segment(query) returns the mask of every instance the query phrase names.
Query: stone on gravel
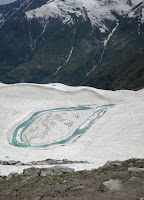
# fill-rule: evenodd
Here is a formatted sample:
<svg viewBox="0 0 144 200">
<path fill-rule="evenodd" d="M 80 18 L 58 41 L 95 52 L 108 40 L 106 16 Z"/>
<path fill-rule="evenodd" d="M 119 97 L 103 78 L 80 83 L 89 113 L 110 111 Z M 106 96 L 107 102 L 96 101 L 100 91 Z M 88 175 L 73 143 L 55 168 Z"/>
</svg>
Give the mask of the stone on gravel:
<svg viewBox="0 0 144 200">
<path fill-rule="evenodd" d="M 53 174 L 54 173 L 52 168 L 46 168 L 48 169 L 44 168 L 46 169 L 41 169 L 40 172 L 40 176 L 43 176 L 41 177 L 46 176 Z"/>
<path fill-rule="evenodd" d="M 8 161 L 2 161 L 2 165 L 8 165 Z"/>
<path fill-rule="evenodd" d="M 141 182 L 141 179 L 137 177 L 131 176 L 133 177 L 129 178 L 129 181 L 136 182 Z"/>
<path fill-rule="evenodd" d="M 10 173 L 7 177 L 6 179 L 8 180 L 14 177 L 19 176 L 19 174 L 17 173 Z"/>
<path fill-rule="evenodd" d="M 0 176 L 0 181 L 3 181 L 5 179 L 1 177 Z"/>
<path fill-rule="evenodd" d="M 23 176 L 34 177 L 39 176 L 40 172 L 40 169 L 36 168 L 30 168 L 28 169 L 24 169 L 23 172 Z"/>
<path fill-rule="evenodd" d="M 74 169 L 73 168 L 63 167 L 55 166 L 57 167 L 53 167 L 53 170 L 54 174 L 59 174 L 66 173 L 70 173 L 74 172 Z"/>
<path fill-rule="evenodd" d="M 119 161 L 107 161 L 103 167 L 107 167 L 116 166 L 122 166 L 122 163 Z"/>
<path fill-rule="evenodd" d="M 70 173 L 74 172 L 74 169 L 72 168 L 65 167 L 55 166 L 57 167 L 48 168 L 44 168 L 38 169 L 40 168 L 34 168 L 24 169 L 23 172 L 23 176 L 33 177 L 38 176 L 45 176 L 52 175 L 56 174 L 59 175 L 63 173 Z"/>
<path fill-rule="evenodd" d="M 132 168 L 128 168 L 129 173 L 130 172 L 134 172 L 137 173 L 138 172 L 142 172 L 143 171 L 144 173 L 144 168 L 130 167 Z"/>
<path fill-rule="evenodd" d="M 16 163 L 16 161 L 12 160 L 7 161 L 7 164 L 10 165 L 15 165 Z"/>
<path fill-rule="evenodd" d="M 16 166 L 20 166 L 24 164 L 19 161 L 17 161 L 15 165 Z"/>
<path fill-rule="evenodd" d="M 122 185 L 121 186 L 121 181 L 119 180 L 110 179 L 110 180 L 104 182 L 103 185 L 106 186 L 109 190 L 113 191 L 120 190 Z"/>
</svg>

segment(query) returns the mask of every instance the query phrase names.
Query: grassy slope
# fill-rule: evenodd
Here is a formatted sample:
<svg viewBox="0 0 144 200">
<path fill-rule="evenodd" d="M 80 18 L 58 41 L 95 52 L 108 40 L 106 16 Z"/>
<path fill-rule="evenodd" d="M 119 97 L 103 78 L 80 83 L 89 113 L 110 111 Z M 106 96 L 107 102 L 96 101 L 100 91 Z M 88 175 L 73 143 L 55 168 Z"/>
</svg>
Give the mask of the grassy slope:
<svg viewBox="0 0 144 200">
<path fill-rule="evenodd" d="M 110 89 L 115 90 L 123 88 L 124 89 L 140 89 L 144 87 L 144 54 L 138 54 L 127 60 L 121 64 L 114 67 L 108 68 L 101 72 L 93 74 L 90 78 L 83 82 L 83 85 L 87 85 L 92 86 L 97 88 Z"/>
</svg>

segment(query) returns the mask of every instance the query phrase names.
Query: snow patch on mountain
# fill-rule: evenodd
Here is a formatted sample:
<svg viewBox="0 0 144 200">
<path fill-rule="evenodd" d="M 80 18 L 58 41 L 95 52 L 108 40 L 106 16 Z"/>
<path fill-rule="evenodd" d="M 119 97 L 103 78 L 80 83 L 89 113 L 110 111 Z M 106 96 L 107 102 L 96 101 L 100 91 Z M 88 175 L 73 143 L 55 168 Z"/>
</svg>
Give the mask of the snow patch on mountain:
<svg viewBox="0 0 144 200">
<path fill-rule="evenodd" d="M 144 22 L 144 7 L 142 10 L 142 16 L 141 21 Z"/>
<path fill-rule="evenodd" d="M 144 2 L 140 4 L 140 5 L 133 9 L 128 13 L 128 17 L 130 18 L 134 18 L 138 17 L 139 23 L 143 23 L 144 21 Z"/>
<path fill-rule="evenodd" d="M 106 19 L 114 20 L 116 19 L 112 12 L 113 11 L 117 12 L 120 15 L 126 14 L 130 9 L 132 4 L 132 6 L 134 6 L 143 1 L 141 0 L 134 0 L 130 1 L 132 3 L 128 3 L 129 1 L 127 0 L 120 0 L 122 1 L 116 0 L 101 0 L 103 1 L 95 0 L 75 0 L 77 1 L 67 0 L 64 1 L 60 0 L 52 0 L 47 2 L 47 3 L 36 9 L 26 12 L 26 15 L 28 19 L 37 18 L 44 18 L 48 20 L 52 18 L 59 18 L 61 19 L 63 23 L 73 24 L 74 23 L 74 19 L 73 17 L 74 15 L 79 18 L 79 17 L 83 17 L 84 20 L 90 19 L 92 26 L 97 25 L 101 26 L 103 24 L 103 20 Z M 106 30 L 106 26 L 101 29 L 103 33 L 105 28 Z"/>
</svg>

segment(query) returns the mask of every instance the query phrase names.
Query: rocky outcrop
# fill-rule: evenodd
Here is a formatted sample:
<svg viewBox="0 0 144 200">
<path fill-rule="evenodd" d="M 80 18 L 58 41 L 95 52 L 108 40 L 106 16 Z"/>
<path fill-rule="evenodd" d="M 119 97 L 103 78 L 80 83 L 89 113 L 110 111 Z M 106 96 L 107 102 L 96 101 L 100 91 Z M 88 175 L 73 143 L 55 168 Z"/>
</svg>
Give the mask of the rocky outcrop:
<svg viewBox="0 0 144 200">
<path fill-rule="evenodd" d="M 29 177 L 34 177 L 39 176 L 40 172 L 40 169 L 38 168 L 28 168 L 30 169 L 25 169 L 23 170 L 23 174 L 21 175 Z"/>
<path fill-rule="evenodd" d="M 21 175 L 28 177 L 33 177 L 40 176 L 42 177 L 50 175 L 60 175 L 64 173 L 70 173 L 74 172 L 74 169 L 66 167 L 55 166 L 57 167 L 47 168 L 33 168 L 25 169 L 23 170 L 23 174 Z"/>
<path fill-rule="evenodd" d="M 4 161 L 0 160 L 0 165 L 17 165 L 15 166 L 22 165 L 53 165 L 68 164 L 80 164 L 89 163 L 86 161 L 72 161 L 65 159 L 61 160 L 49 159 L 45 159 L 47 160 L 38 161 L 34 161 L 26 163 L 22 163 L 21 161 L 16 161 L 12 160 L 8 161 Z"/>
<path fill-rule="evenodd" d="M 136 173 L 140 172 L 144 172 L 144 168 L 132 167 L 128 168 L 129 173 L 130 172 L 134 172 Z"/>
<path fill-rule="evenodd" d="M 8 161 L 4 161 L 0 160 L 0 165 L 17 165 L 15 166 L 21 165 L 25 165 L 25 164 L 19 161 L 10 160 Z"/>
<path fill-rule="evenodd" d="M 58 167 L 60 166 L 51 168 L 44 169 L 40 169 L 40 176 L 45 176 L 53 174 L 53 175 L 56 174 L 60 175 L 61 174 L 66 173 L 70 173 L 74 172 L 74 169 L 73 168 L 63 167 Z"/>
<path fill-rule="evenodd" d="M 20 175 L 17 173 L 10 173 L 6 178 L 6 180 L 8 180 L 14 177 L 16 177 Z"/>
<path fill-rule="evenodd" d="M 118 180 L 111 179 L 109 180 L 104 182 L 103 185 L 103 186 L 109 190 L 113 191 L 120 190 L 121 189 L 121 185 L 122 185 L 120 180 L 116 179 Z"/>
</svg>

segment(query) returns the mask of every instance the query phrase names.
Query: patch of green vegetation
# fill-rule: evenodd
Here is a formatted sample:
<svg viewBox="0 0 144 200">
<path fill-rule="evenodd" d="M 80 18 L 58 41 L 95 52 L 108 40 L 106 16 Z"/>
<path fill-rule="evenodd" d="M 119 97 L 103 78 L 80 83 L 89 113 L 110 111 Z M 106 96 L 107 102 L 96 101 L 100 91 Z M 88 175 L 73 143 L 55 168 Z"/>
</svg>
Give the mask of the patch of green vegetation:
<svg viewBox="0 0 144 200">
<path fill-rule="evenodd" d="M 122 89 L 134 89 L 132 90 L 140 89 L 144 87 L 144 54 L 138 54 L 134 56 L 121 64 L 114 67 L 109 68 L 101 72 L 94 74 L 86 81 L 82 84 L 99 88 L 115 90 Z"/>
</svg>

